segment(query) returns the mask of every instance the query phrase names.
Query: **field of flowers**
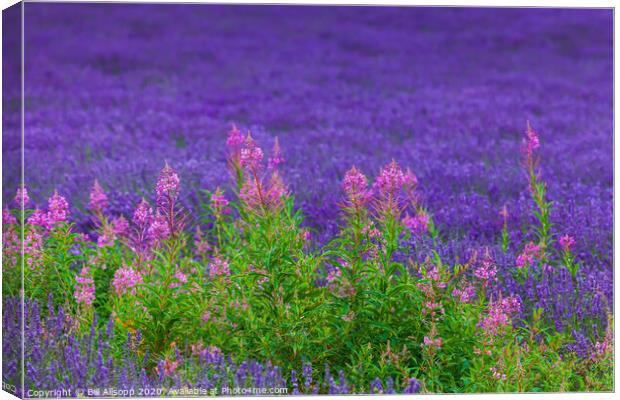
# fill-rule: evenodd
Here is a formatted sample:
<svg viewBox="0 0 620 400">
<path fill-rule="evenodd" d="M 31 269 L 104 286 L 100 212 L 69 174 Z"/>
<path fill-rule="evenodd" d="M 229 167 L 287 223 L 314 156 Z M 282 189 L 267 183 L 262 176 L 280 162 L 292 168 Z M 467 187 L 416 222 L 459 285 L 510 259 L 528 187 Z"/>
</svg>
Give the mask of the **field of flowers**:
<svg viewBox="0 0 620 400">
<path fill-rule="evenodd" d="M 613 17 L 612 10 L 500 9 L 68 4 L 27 3 L 25 7 L 25 180 L 20 183 L 20 90 L 17 80 L 3 88 L 3 382 L 24 396 L 140 396 L 234 394 L 408 393 L 586 391 L 613 391 Z M 19 63 L 3 65 L 5 77 L 19 70 Z M 2 43 L 7 55 L 16 41 Z"/>
</svg>

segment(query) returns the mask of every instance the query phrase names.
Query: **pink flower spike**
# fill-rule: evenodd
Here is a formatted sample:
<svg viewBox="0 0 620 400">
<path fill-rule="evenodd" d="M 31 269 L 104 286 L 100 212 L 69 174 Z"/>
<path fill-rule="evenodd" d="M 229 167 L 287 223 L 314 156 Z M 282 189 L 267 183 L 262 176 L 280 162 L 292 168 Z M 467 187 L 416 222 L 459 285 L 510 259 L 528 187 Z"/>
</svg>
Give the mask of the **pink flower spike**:
<svg viewBox="0 0 620 400">
<path fill-rule="evenodd" d="M 215 256 L 212 261 L 208 266 L 209 270 L 209 276 L 214 277 L 224 275 L 230 275 L 230 271 L 228 262 L 218 256 Z"/>
<path fill-rule="evenodd" d="M 103 231 L 102 235 L 98 237 L 97 243 L 98 247 L 102 247 L 113 246 L 116 239 L 116 236 L 113 230 L 113 227 L 109 225 L 105 225 L 103 229 Z"/>
<path fill-rule="evenodd" d="M 17 224 L 17 220 L 15 216 L 11 214 L 9 210 L 6 207 L 4 210 L 3 208 L 2 220 L 2 224 L 5 225 L 13 224 Z"/>
<path fill-rule="evenodd" d="M 268 163 L 268 168 L 269 170 L 273 170 L 277 169 L 280 164 L 284 163 L 284 159 L 281 155 L 279 141 L 277 137 L 276 137 L 273 149 L 271 155 L 269 156 Z"/>
<path fill-rule="evenodd" d="M 139 204 L 134 212 L 133 217 L 133 221 L 138 227 L 143 228 L 151 224 L 152 217 L 153 211 L 148 202 L 143 198 Z"/>
<path fill-rule="evenodd" d="M 411 177 L 407 177 L 395 160 L 392 160 L 392 162 L 381 169 L 379 175 L 376 179 L 374 186 L 382 196 L 386 196 L 393 195 L 412 179 Z"/>
<path fill-rule="evenodd" d="M 83 267 L 79 275 L 75 277 L 76 280 L 74 296 L 78 304 L 78 305 L 83 304 L 86 306 L 91 306 L 95 298 L 95 291 L 94 282 L 91 275 L 88 267 Z"/>
<path fill-rule="evenodd" d="M 108 205 L 108 200 L 107 196 L 97 180 L 95 180 L 94 184 L 90 193 L 90 200 L 88 205 L 90 210 L 97 212 L 102 212 Z"/>
<path fill-rule="evenodd" d="M 533 169 L 536 163 L 535 152 L 540 146 L 540 142 L 538 134 L 534 131 L 528 120 L 525 136 L 523 140 L 522 147 L 522 151 L 524 155 L 526 164 L 528 168 Z"/>
<path fill-rule="evenodd" d="M 442 346 L 442 339 L 439 337 L 433 339 L 428 337 L 429 336 L 425 336 L 423 340 L 423 342 L 424 346 L 431 347 L 435 347 L 439 350 Z"/>
<path fill-rule="evenodd" d="M 158 205 L 164 204 L 171 199 L 173 201 L 177 199 L 180 182 L 179 176 L 176 171 L 166 162 L 163 168 L 160 173 L 156 186 L 157 202 Z"/>
<path fill-rule="evenodd" d="M 167 222 L 163 216 L 158 213 L 157 214 L 152 221 L 148 231 L 149 238 L 156 242 L 168 239 L 171 233 Z"/>
<path fill-rule="evenodd" d="M 60 195 L 55 191 L 48 201 L 48 211 L 46 216 L 47 220 L 47 226 L 51 228 L 55 224 L 59 222 L 65 222 L 69 214 L 69 207 L 68 203 L 64 197 Z"/>
<path fill-rule="evenodd" d="M 265 198 L 266 205 L 271 209 L 276 209 L 283 205 L 283 199 L 288 195 L 288 191 L 284 182 L 278 172 L 274 171 L 271 176 L 269 182 L 269 186 L 266 193 Z"/>
<path fill-rule="evenodd" d="M 349 195 L 355 195 L 366 191 L 368 183 L 366 176 L 362 173 L 354 166 L 349 170 L 347 171 L 343 180 L 342 186 L 345 192 Z"/>
<path fill-rule="evenodd" d="M 244 146 L 241 150 L 240 156 L 240 160 L 241 166 L 250 168 L 251 169 L 258 169 L 259 163 L 262 161 L 264 154 L 261 148 L 257 146 L 255 141 L 249 133 L 246 139 L 245 138 Z"/>
<path fill-rule="evenodd" d="M 228 200 L 225 197 L 221 188 L 217 187 L 215 191 L 211 196 L 211 205 L 212 209 L 218 213 L 222 212 L 225 207 L 229 204 Z"/>
<path fill-rule="evenodd" d="M 251 208 L 258 207 L 261 203 L 261 197 L 260 195 L 262 183 L 257 183 L 255 179 L 246 179 L 244 182 L 239 195 L 245 204 Z"/>
<path fill-rule="evenodd" d="M 527 266 L 531 266 L 540 256 L 541 251 L 541 247 L 530 242 L 525 245 L 522 253 L 517 257 L 516 261 L 516 265 L 519 269 L 523 268 Z"/>
<path fill-rule="evenodd" d="M 428 215 L 425 211 L 421 210 L 413 217 L 412 217 L 407 214 L 403 219 L 403 224 L 414 234 L 418 235 L 427 232 L 430 219 Z"/>
<path fill-rule="evenodd" d="M 27 221 L 28 224 L 32 226 L 40 226 L 46 228 L 47 228 L 48 224 L 47 217 L 46 213 L 37 208 L 30 216 Z"/>
<path fill-rule="evenodd" d="M 29 204 L 30 200 L 29 195 L 28 197 L 28 192 L 25 186 L 17 189 L 15 200 L 18 204 L 22 205 L 25 207 Z"/>
<path fill-rule="evenodd" d="M 474 298 L 476 294 L 475 288 L 472 284 L 467 284 L 461 289 L 457 289 L 455 288 L 452 293 L 452 296 L 456 298 L 460 303 L 468 303 Z"/>
<path fill-rule="evenodd" d="M 243 144 L 245 139 L 241 133 L 238 129 L 235 124 L 233 124 L 231 130 L 229 131 L 226 143 L 227 146 L 232 149 L 236 149 L 237 148 Z"/>
<path fill-rule="evenodd" d="M 117 295 L 122 295 L 130 291 L 131 294 L 135 294 L 136 291 L 135 286 L 143 283 L 143 279 L 140 273 L 130 267 L 124 267 L 117 270 L 114 276 L 112 284 L 114 288 Z"/>
<path fill-rule="evenodd" d="M 576 243 L 575 239 L 571 236 L 567 234 L 564 235 L 559 238 L 559 243 L 562 248 L 565 252 L 569 252 L 572 250 Z"/>
<path fill-rule="evenodd" d="M 128 221 L 122 216 L 120 216 L 112 220 L 112 227 L 114 234 L 118 235 L 119 236 L 123 236 L 127 234 L 129 227 Z"/>
<path fill-rule="evenodd" d="M 163 364 L 163 374 L 167 376 L 172 376 L 176 370 L 179 364 L 178 360 L 173 362 L 167 359 L 166 359 Z"/>
<path fill-rule="evenodd" d="M 342 183 L 342 187 L 346 194 L 350 203 L 354 206 L 358 207 L 363 205 L 370 199 L 370 193 L 368 189 L 368 181 L 365 175 L 354 166 L 346 172 Z"/>
<path fill-rule="evenodd" d="M 174 277 L 176 281 L 171 283 L 170 282 L 169 288 L 173 288 L 179 287 L 188 282 L 187 276 L 180 270 L 177 270 L 174 275 Z"/>
<path fill-rule="evenodd" d="M 481 264 L 474 272 L 474 276 L 484 282 L 485 286 L 490 281 L 494 280 L 497 272 L 497 268 L 495 262 L 487 252 L 483 258 Z"/>
</svg>

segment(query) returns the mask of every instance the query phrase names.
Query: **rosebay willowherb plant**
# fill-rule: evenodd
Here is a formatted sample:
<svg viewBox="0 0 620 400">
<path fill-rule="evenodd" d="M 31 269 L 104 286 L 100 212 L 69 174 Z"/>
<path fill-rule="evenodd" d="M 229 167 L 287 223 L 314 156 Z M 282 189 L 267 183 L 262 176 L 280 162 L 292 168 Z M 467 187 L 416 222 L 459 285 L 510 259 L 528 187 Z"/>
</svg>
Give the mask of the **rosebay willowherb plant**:
<svg viewBox="0 0 620 400">
<path fill-rule="evenodd" d="M 151 388 L 153 395 L 173 394 L 184 388 L 283 387 L 290 393 L 362 393 L 612 390 L 613 360 L 612 310 L 606 293 L 582 271 L 580 258 L 573 251 L 577 238 L 555 232 L 551 217 L 553 209 L 540 173 L 539 136 L 528 123 L 523 146 L 523 158 L 535 219 L 522 244 L 503 234 L 501 242 L 459 251 L 443 238 L 432 217 L 433 205 L 424 203 L 423 188 L 415 174 L 393 160 L 382 167 L 373 181 L 354 165 L 343 175 L 339 233 L 325 245 L 315 243 L 285 181 L 286 163 L 277 140 L 268 157 L 253 137 L 233 126 L 226 140 L 231 189 L 204 190 L 201 216 L 193 217 L 179 202 L 181 180 L 177 171 L 166 162 L 155 185 L 155 205 L 142 198 L 131 215 L 118 215 L 109 209 L 108 195 L 97 180 L 90 194 L 91 232 L 81 232 L 71 221 L 68 201 L 55 191 L 45 209 L 32 207 L 26 187 L 19 188 L 16 201 L 26 210 L 3 210 L 3 295 L 5 307 L 3 379 L 19 386 L 18 354 L 13 345 L 19 339 L 21 267 L 24 263 L 26 388 L 34 390 L 65 390 L 108 385 L 123 389 Z M 509 258 L 508 247 L 519 247 L 518 257 Z M 23 260 L 19 237 L 21 225 L 24 233 Z M 504 232 L 508 223 L 507 210 L 502 211 Z M 112 393 L 90 392 L 94 396 Z"/>
</svg>

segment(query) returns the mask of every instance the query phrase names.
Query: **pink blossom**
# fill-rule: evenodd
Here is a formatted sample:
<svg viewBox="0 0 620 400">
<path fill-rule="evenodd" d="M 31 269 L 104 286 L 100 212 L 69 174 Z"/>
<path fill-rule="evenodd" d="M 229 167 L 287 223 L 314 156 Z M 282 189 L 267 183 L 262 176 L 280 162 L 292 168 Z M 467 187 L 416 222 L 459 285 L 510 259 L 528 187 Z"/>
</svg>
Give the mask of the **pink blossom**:
<svg viewBox="0 0 620 400">
<path fill-rule="evenodd" d="M 203 234 L 199 226 L 198 228 L 197 226 L 196 231 L 194 243 L 196 248 L 196 251 L 200 254 L 206 254 L 211 248 L 206 238 L 204 238 Z"/>
<path fill-rule="evenodd" d="M 490 366 L 490 371 L 492 372 L 493 376 L 494 379 L 499 380 L 505 380 L 507 376 L 506 375 L 506 374 L 499 372 L 499 371 L 496 367 L 492 366 L 491 368 Z"/>
<path fill-rule="evenodd" d="M 268 187 L 266 192 L 265 197 L 266 206 L 270 209 L 277 209 L 283 205 L 283 199 L 288 195 L 288 191 L 284 182 L 278 172 L 274 171 L 271 176 Z"/>
<path fill-rule="evenodd" d="M 466 284 L 463 288 L 459 289 L 455 288 L 452 292 L 452 296 L 456 298 L 459 302 L 464 303 L 468 303 L 475 297 L 476 293 L 474 286 L 470 284 Z"/>
<path fill-rule="evenodd" d="M 69 207 L 68 203 L 64 197 L 60 195 L 55 191 L 48 201 L 48 211 L 46 216 L 47 222 L 47 226 L 50 227 L 57 223 L 66 221 L 69 213 Z"/>
<path fill-rule="evenodd" d="M 204 345 L 200 342 L 195 342 L 197 343 L 192 343 L 190 346 L 191 353 L 193 356 L 197 356 L 201 354 L 199 353 L 204 349 Z"/>
<path fill-rule="evenodd" d="M 340 269 L 337 267 L 335 267 L 329 271 L 326 278 L 327 282 L 331 284 L 339 278 L 340 278 L 342 274 Z"/>
<path fill-rule="evenodd" d="M 404 185 L 409 188 L 415 188 L 418 184 L 418 180 L 416 175 L 408 168 L 407 168 L 404 179 Z"/>
<path fill-rule="evenodd" d="M 32 226 L 39 226 L 47 228 L 48 224 L 47 216 L 46 213 L 37 208 L 30 216 L 27 221 L 28 224 Z"/>
<path fill-rule="evenodd" d="M 3 232 L 2 244 L 4 252 L 4 255 L 6 258 L 7 254 L 16 255 L 21 253 L 21 239 L 16 230 L 11 227 L 7 231 Z M 17 260 L 14 256 L 12 259 L 13 264 L 17 264 Z"/>
<path fill-rule="evenodd" d="M 222 189 L 218 187 L 215 191 L 211 196 L 211 206 L 213 210 L 217 213 L 221 213 L 224 208 L 227 207 L 229 203 L 228 200 L 224 197 Z"/>
<path fill-rule="evenodd" d="M 479 323 L 479 325 L 488 336 L 496 336 L 505 327 L 509 326 L 511 323 L 511 317 L 520 311 L 521 307 L 520 301 L 515 296 L 511 296 L 489 304 L 487 314 Z"/>
<path fill-rule="evenodd" d="M 161 206 L 166 204 L 177 199 L 180 182 L 179 176 L 175 170 L 169 166 L 167 162 L 161 171 L 156 186 L 157 204 Z"/>
<path fill-rule="evenodd" d="M 177 368 L 179 364 L 178 360 L 173 361 L 166 359 L 165 359 L 163 363 L 163 371 L 164 375 L 169 376 L 173 375 Z"/>
<path fill-rule="evenodd" d="M 127 234 L 129 227 L 128 221 L 122 216 L 120 216 L 112 220 L 112 228 L 115 235 L 122 236 L 126 234 Z"/>
<path fill-rule="evenodd" d="M 149 226 L 151 223 L 153 211 L 148 202 L 143 198 L 139 204 L 134 212 L 133 217 L 133 221 L 138 227 L 142 229 Z"/>
<path fill-rule="evenodd" d="M 261 194 L 262 188 L 261 189 L 262 184 L 257 183 L 255 179 L 246 179 L 243 184 L 241 188 L 239 196 L 244 203 L 250 208 L 254 208 L 262 204 Z"/>
<path fill-rule="evenodd" d="M 149 228 L 148 229 L 148 237 L 155 242 L 163 241 L 170 237 L 170 231 L 168 223 L 164 217 L 158 212 L 153 219 Z"/>
<path fill-rule="evenodd" d="M 423 311 L 421 311 L 425 314 L 429 314 L 434 317 L 437 313 L 442 314 L 445 312 L 444 307 L 440 303 L 429 301 L 427 301 L 424 305 Z"/>
<path fill-rule="evenodd" d="M 483 258 L 481 264 L 478 268 L 474 270 L 474 276 L 479 279 L 487 283 L 495 278 L 497 272 L 497 268 L 494 261 L 491 257 L 487 252 Z"/>
<path fill-rule="evenodd" d="M 97 180 L 95 180 L 93 187 L 90 193 L 90 200 L 88 205 L 91 210 L 97 212 L 102 212 L 108 205 L 108 200 L 107 196 Z"/>
<path fill-rule="evenodd" d="M 614 325 L 610 322 L 607 327 L 605 335 L 602 341 L 596 341 L 594 348 L 591 355 L 591 359 L 595 361 L 599 360 L 605 356 L 605 355 L 609 350 L 610 354 L 613 350 L 613 340 L 614 340 L 612 327 Z"/>
<path fill-rule="evenodd" d="M 428 215 L 424 210 L 419 210 L 416 215 L 412 217 L 407 214 L 403 219 L 403 224 L 414 234 L 421 234 L 427 232 L 430 219 Z"/>
<path fill-rule="evenodd" d="M 24 246 L 24 254 L 30 255 L 30 258 L 28 260 L 30 266 L 32 266 L 32 262 L 36 259 L 41 255 L 41 250 L 43 246 L 43 238 L 41 234 L 33 230 L 31 230 L 25 234 L 23 246 Z"/>
<path fill-rule="evenodd" d="M 376 179 L 374 186 L 382 196 L 392 196 L 406 184 L 410 184 L 412 179 L 410 175 L 404 173 L 401 168 L 394 159 L 392 162 L 381 169 L 379 175 Z"/>
<path fill-rule="evenodd" d="M 77 233 L 74 238 L 74 241 L 77 242 L 88 243 L 90 240 L 90 236 L 85 233 Z"/>
<path fill-rule="evenodd" d="M 232 149 L 236 149 L 237 148 L 243 144 L 245 140 L 243 136 L 236 126 L 236 125 L 233 124 L 231 130 L 229 131 L 226 143 L 227 146 Z"/>
<path fill-rule="evenodd" d="M 143 279 L 141 274 L 137 271 L 129 267 L 124 267 L 117 270 L 114 276 L 112 284 L 115 289 L 116 295 L 122 295 L 128 292 L 129 289 L 131 289 L 131 294 L 136 294 L 135 286 L 143 283 Z"/>
<path fill-rule="evenodd" d="M 559 243 L 562 248 L 565 252 L 568 252 L 572 250 L 576 243 L 575 239 L 571 236 L 567 234 L 564 235 L 559 238 Z"/>
<path fill-rule="evenodd" d="M 225 275 L 230 275 L 229 263 L 224 259 L 220 258 L 219 256 L 215 256 L 212 260 L 208 267 L 209 267 L 209 277 L 213 277 Z"/>
<path fill-rule="evenodd" d="M 536 259 L 540 257 L 541 247 L 529 241 L 525 246 L 521 254 L 517 257 L 516 264 L 517 268 L 522 268 L 526 266 L 532 265 Z"/>
<path fill-rule="evenodd" d="M 274 145 L 272 152 L 269 157 L 268 162 L 268 169 L 270 170 L 274 170 L 278 168 L 278 166 L 285 162 L 284 158 L 281 155 L 280 147 L 278 138 L 276 137 Z"/>
<path fill-rule="evenodd" d="M 12 214 L 10 212 L 6 207 L 4 210 L 3 208 L 2 220 L 2 224 L 4 225 L 17 224 L 17 220 L 15 216 Z"/>
<path fill-rule="evenodd" d="M 15 200 L 21 206 L 23 201 L 23 206 L 25 207 L 29 204 L 30 200 L 26 187 L 21 187 L 19 188 L 18 188 L 16 193 Z"/>
<path fill-rule="evenodd" d="M 534 151 L 540 147 L 540 143 L 538 135 L 532 128 L 528 121 L 527 128 L 525 137 L 523 140 L 523 149 L 529 160 L 533 156 Z"/>
<path fill-rule="evenodd" d="M 431 264 L 429 268 L 426 270 L 424 274 L 425 278 L 429 280 L 437 286 L 437 287 L 442 289 L 446 287 L 447 284 L 442 279 L 441 275 L 437 266 Z"/>
<path fill-rule="evenodd" d="M 347 195 L 350 202 L 355 206 L 360 206 L 366 203 L 370 198 L 370 192 L 368 189 L 368 182 L 366 176 L 362 173 L 354 166 L 349 170 L 347 171 L 343 180 L 342 185 L 343 189 Z"/>
<path fill-rule="evenodd" d="M 83 267 L 79 275 L 75 277 L 76 281 L 74 288 L 75 289 L 74 296 L 78 304 L 78 305 L 83 304 L 87 306 L 91 306 L 95 298 L 95 289 L 94 282 L 91 275 L 88 267 Z"/>
<path fill-rule="evenodd" d="M 241 166 L 250 168 L 251 169 L 257 169 L 259 164 L 263 158 L 264 155 L 262 150 L 256 143 L 249 133 L 244 142 L 244 146 L 241 150 L 240 156 L 240 160 Z"/>
<path fill-rule="evenodd" d="M 435 338 L 431 338 L 427 336 L 425 336 L 423 340 L 423 342 L 424 346 L 431 347 L 435 347 L 439 350 L 442 346 L 442 338 L 439 337 Z"/>
<path fill-rule="evenodd" d="M 169 286 L 171 288 L 179 287 L 188 282 L 187 276 L 180 270 L 177 270 L 174 275 L 174 277 L 176 281 L 171 283 Z"/>
<path fill-rule="evenodd" d="M 97 241 L 98 248 L 99 247 L 104 247 L 111 246 L 113 245 L 115 240 L 116 240 L 116 236 L 111 225 L 105 225 L 102 233 L 99 237 Z"/>
</svg>

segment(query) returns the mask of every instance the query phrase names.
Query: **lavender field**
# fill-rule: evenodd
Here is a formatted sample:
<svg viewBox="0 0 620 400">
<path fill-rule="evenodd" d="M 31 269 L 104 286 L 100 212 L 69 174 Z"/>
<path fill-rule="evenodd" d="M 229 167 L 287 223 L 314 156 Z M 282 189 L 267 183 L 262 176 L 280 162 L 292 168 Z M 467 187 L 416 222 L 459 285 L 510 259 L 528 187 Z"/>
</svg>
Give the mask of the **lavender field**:
<svg viewBox="0 0 620 400">
<path fill-rule="evenodd" d="M 25 397 L 211 395 L 236 387 L 241 394 L 410 393 L 613 391 L 613 15 L 611 10 L 158 5 L 66 4 L 25 4 L 24 179 L 21 183 L 20 87 L 18 59 L 5 60 L 3 95 L 3 380 Z M 4 35 L 3 54 L 14 54 L 19 42 Z M 25 359 L 20 363 L 21 321 L 25 328 Z M 24 273 L 24 311 L 19 298 Z"/>
</svg>

